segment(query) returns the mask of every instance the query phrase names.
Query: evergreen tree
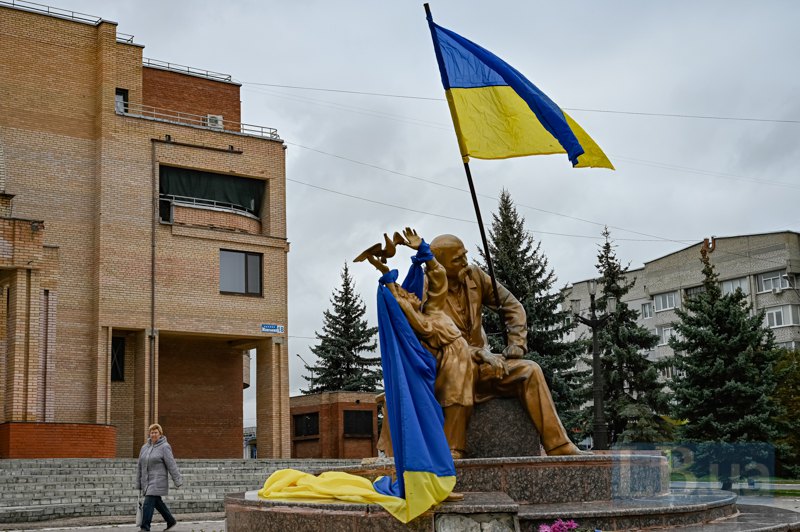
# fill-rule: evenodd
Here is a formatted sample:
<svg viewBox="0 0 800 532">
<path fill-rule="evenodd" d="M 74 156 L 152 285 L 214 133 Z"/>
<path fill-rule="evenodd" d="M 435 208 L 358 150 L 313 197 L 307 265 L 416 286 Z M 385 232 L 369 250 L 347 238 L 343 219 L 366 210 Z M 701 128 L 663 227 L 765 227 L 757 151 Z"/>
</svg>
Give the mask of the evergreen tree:
<svg viewBox="0 0 800 532">
<path fill-rule="evenodd" d="M 640 313 L 623 302 L 623 298 L 635 284 L 636 279 L 627 279 L 628 266 L 623 267 L 616 256 L 609 232 L 605 227 L 603 234 L 605 241 L 598 254 L 597 269 L 601 276 L 599 282 L 602 292 L 595 303 L 599 312 L 606 311 L 610 295 L 617 299 L 617 310 L 609 316 L 605 325 L 598 333 L 604 379 L 604 410 L 609 429 L 609 443 L 634 443 L 663 441 L 669 439 L 669 425 L 659 416 L 668 412 L 668 402 L 663 385 L 659 380 L 658 365 L 647 358 L 646 352 L 657 346 L 658 336 L 636 323 Z"/>
<path fill-rule="evenodd" d="M 377 328 L 369 326 L 365 318 L 366 306 L 356 292 L 354 282 L 345 263 L 341 276 L 342 282 L 341 287 L 334 291 L 331 301 L 332 309 L 325 311 L 322 333 L 314 332 L 320 343 L 310 349 L 318 358 L 318 365 L 304 365 L 310 376 L 304 376 L 309 385 L 307 390 L 301 390 L 304 394 L 331 391 L 377 391 L 382 385 L 382 374 L 379 357 L 366 358 L 363 353 L 375 352 L 377 346 L 374 338 Z"/>
<path fill-rule="evenodd" d="M 767 442 L 774 442 L 779 433 L 777 420 L 782 410 L 772 397 L 776 387 L 775 365 L 780 351 L 775 349 L 772 331 L 765 327 L 763 311 L 754 315 L 741 289 L 723 296 L 706 247 L 701 250 L 704 280 L 702 292 L 686 300 L 684 309 L 675 309 L 680 321 L 675 324 L 676 336 L 670 339 L 670 345 L 675 352 L 674 365 L 679 372 L 672 385 L 674 392 L 674 417 L 688 421 L 681 429 L 682 435 L 688 442 L 697 442 L 692 468 L 697 475 L 716 471 L 724 489 L 730 489 L 735 472 L 734 465 L 743 468 L 750 462 L 765 464 L 768 451 Z"/>
<path fill-rule="evenodd" d="M 570 320 L 571 313 L 564 304 L 565 296 L 562 291 L 552 289 L 557 280 L 554 271 L 548 267 L 548 261 L 541 250 L 541 243 L 535 244 L 532 235 L 524 228 L 524 218 L 519 215 L 508 191 L 503 190 L 499 199 L 498 211 L 493 216 L 492 226 L 489 231 L 489 248 L 497 281 L 506 287 L 523 305 L 527 316 L 527 339 L 528 351 L 526 358 L 536 361 L 541 367 L 564 425 L 572 437 L 578 407 L 586 400 L 585 374 L 575 370 L 576 363 L 586 348 L 586 341 L 566 342 L 562 339 L 573 327 Z M 484 328 L 489 338 L 492 351 L 500 354 L 504 348 L 504 329 L 496 312 L 485 309 L 483 316 Z M 476 263 L 486 272 L 484 251 L 479 250 L 482 261 Z"/>
<path fill-rule="evenodd" d="M 778 414 L 776 421 L 782 425 L 782 436 L 777 439 L 777 475 L 786 478 L 800 478 L 800 350 L 781 350 L 781 354 L 776 364 L 775 369 L 777 384 L 773 397 L 776 402 L 782 407 L 782 412 Z"/>
</svg>

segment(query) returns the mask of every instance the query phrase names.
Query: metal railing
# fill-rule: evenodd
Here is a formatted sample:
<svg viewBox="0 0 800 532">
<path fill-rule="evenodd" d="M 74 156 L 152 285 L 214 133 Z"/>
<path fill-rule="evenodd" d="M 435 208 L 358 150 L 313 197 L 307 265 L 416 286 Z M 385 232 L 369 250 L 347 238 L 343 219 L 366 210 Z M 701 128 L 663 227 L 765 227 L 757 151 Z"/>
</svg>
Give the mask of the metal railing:
<svg viewBox="0 0 800 532">
<path fill-rule="evenodd" d="M 231 75 L 211 71 L 154 59 L 147 58 L 143 58 L 143 66 L 168 70 L 203 77 L 220 81 L 230 82 L 234 82 Z"/>
<path fill-rule="evenodd" d="M 24 0 L 0 0 L 0 6 L 5 6 L 17 9 L 23 11 L 39 13 L 54 17 L 97 26 L 104 20 L 101 17 L 37 3 Z M 116 32 L 116 42 L 130 44 L 134 44 L 134 35 Z"/>
<path fill-rule="evenodd" d="M 267 127 L 224 120 L 216 115 L 199 115 L 139 104 L 115 102 L 115 109 L 118 114 L 140 118 L 196 127 L 227 133 L 266 138 L 274 140 L 281 140 L 276 129 Z"/>
<path fill-rule="evenodd" d="M 196 207 L 205 208 L 238 214 L 260 221 L 260 218 L 241 205 L 200 198 L 182 196 L 165 194 L 160 194 L 159 201 L 168 201 L 177 206 Z"/>
<path fill-rule="evenodd" d="M 117 32 L 116 35 L 116 42 L 121 43 L 129 44 L 133 44 L 134 42 L 134 36 L 130 34 L 128 34 Z"/>
<path fill-rule="evenodd" d="M 55 17 L 94 25 L 98 25 L 103 20 L 102 18 L 87 14 L 41 4 L 24 0 L 0 0 L 0 5 L 12 7 L 22 10 L 46 14 Z"/>
</svg>

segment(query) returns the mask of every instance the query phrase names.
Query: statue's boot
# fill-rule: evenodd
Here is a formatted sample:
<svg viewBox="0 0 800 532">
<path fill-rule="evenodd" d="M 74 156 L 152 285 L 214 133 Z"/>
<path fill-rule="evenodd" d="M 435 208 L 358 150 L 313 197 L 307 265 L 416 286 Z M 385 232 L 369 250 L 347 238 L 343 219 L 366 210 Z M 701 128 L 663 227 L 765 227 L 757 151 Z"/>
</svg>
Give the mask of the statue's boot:
<svg viewBox="0 0 800 532">
<path fill-rule="evenodd" d="M 583 451 L 578 448 L 575 444 L 571 442 L 567 442 L 553 449 L 546 450 L 546 454 L 549 456 L 555 456 L 578 455 L 591 455 L 594 454 L 588 451 Z"/>
</svg>

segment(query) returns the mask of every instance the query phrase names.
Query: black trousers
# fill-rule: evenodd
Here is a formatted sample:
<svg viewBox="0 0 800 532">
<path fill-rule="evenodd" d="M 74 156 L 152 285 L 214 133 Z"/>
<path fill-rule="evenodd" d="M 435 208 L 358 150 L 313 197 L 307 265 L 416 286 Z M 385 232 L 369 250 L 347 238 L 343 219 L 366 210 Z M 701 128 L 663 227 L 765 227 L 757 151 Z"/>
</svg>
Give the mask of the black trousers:
<svg viewBox="0 0 800 532">
<path fill-rule="evenodd" d="M 159 512 L 167 524 L 169 526 L 177 522 L 170 512 L 167 506 L 163 501 L 161 496 L 157 496 L 145 495 L 142 508 L 142 518 L 141 529 L 144 530 L 149 531 L 154 511 L 154 509 Z"/>
</svg>

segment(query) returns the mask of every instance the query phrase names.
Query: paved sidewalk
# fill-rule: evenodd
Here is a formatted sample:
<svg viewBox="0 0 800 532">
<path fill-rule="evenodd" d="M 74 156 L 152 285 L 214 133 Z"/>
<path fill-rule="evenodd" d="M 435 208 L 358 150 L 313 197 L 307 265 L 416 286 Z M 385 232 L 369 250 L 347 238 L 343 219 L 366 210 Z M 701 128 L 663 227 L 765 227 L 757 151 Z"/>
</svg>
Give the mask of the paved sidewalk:
<svg viewBox="0 0 800 532">
<path fill-rule="evenodd" d="M 11 528 L 0 525 L 0 530 L 11 532 L 28 532 L 32 531 L 43 532 L 65 532 L 69 531 L 78 532 L 137 532 L 140 528 L 133 523 L 134 517 L 132 514 L 129 518 L 121 517 L 97 517 L 64 519 L 53 521 L 14 524 Z M 225 532 L 225 517 L 224 513 L 177 515 L 178 525 L 169 532 Z M 151 524 L 151 532 L 159 532 L 165 529 L 165 524 L 159 517 Z"/>
</svg>

